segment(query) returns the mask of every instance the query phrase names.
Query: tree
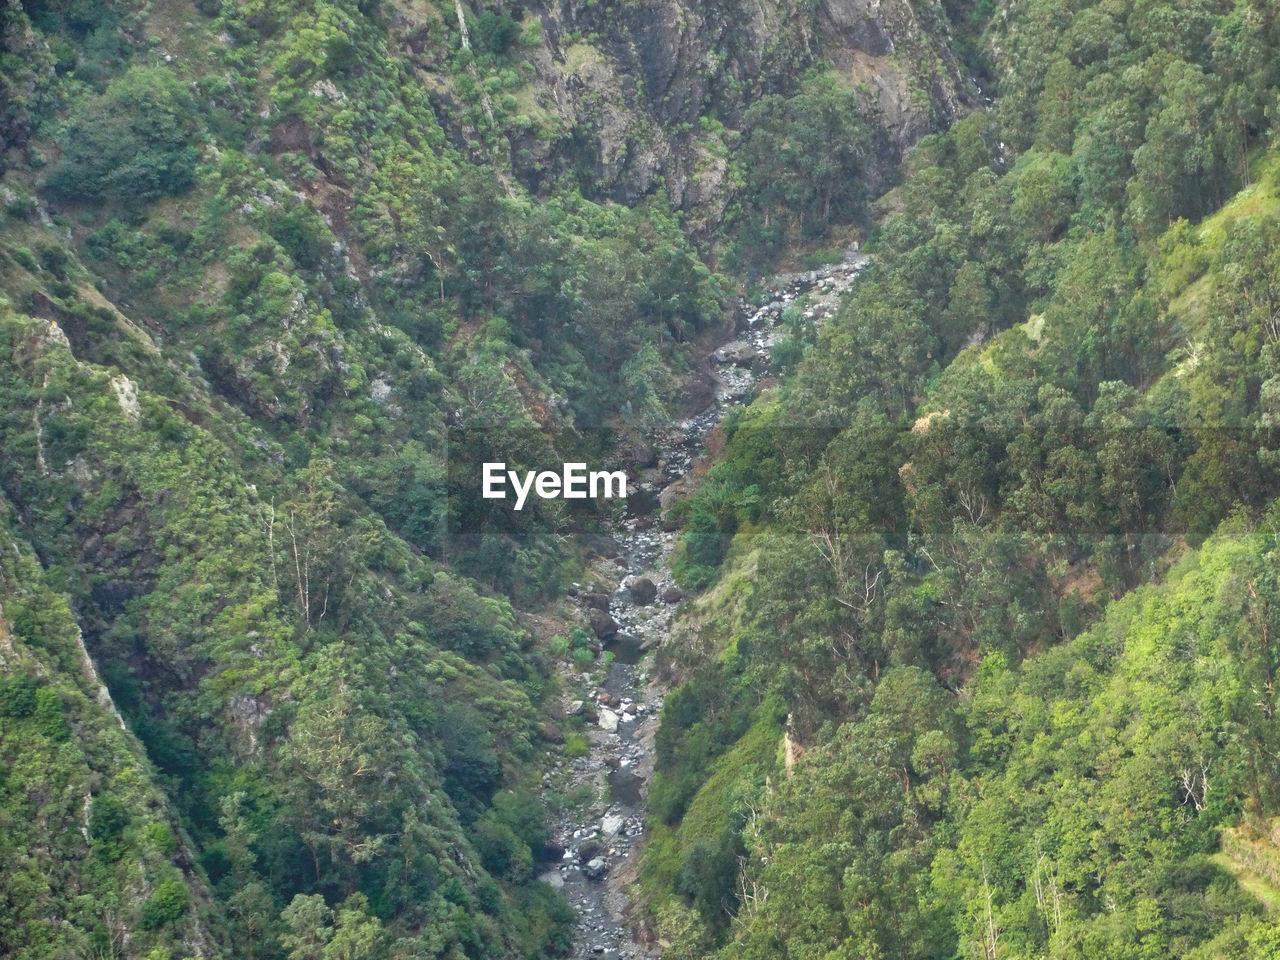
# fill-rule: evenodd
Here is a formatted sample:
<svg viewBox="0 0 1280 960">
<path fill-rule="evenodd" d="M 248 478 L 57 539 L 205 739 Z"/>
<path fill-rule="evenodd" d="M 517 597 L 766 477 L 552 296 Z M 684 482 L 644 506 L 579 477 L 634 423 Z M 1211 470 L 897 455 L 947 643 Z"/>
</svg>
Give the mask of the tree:
<svg viewBox="0 0 1280 960">
<path fill-rule="evenodd" d="M 318 673 L 332 685 L 327 697 L 309 700 L 300 708 L 281 751 L 281 762 L 293 778 L 289 816 L 311 854 L 315 882 L 350 892 L 356 865 L 377 859 L 384 851 L 397 816 L 391 791 L 397 779 L 397 766 L 387 734 L 387 722 L 361 705 L 339 660 L 319 665 Z"/>
<path fill-rule="evenodd" d="M 1033 242 L 1048 243 L 1065 227 L 1075 206 L 1075 190 L 1074 175 L 1069 158 L 1058 153 L 1042 154 L 1033 150 L 1022 157 L 1013 175 L 1016 179 L 1013 191 L 1013 215 Z"/>
<path fill-rule="evenodd" d="M 333 936 L 332 919 L 333 915 L 322 896 L 297 894 L 281 915 L 288 929 L 279 938 L 283 948 L 288 951 L 289 960 L 325 960 L 325 947 Z"/>
<path fill-rule="evenodd" d="M 339 488 L 333 477 L 334 463 L 318 457 L 299 472 L 293 496 L 278 507 L 268 507 L 264 522 L 264 532 L 271 550 L 277 583 L 295 603 L 305 629 L 317 626 L 339 607 L 362 565 L 376 548 L 378 536 L 366 519 L 351 517 L 339 498 Z"/>
<path fill-rule="evenodd" d="M 861 215 L 865 198 L 864 174 L 874 155 L 875 146 L 871 126 L 866 122 L 859 99 L 843 86 L 837 75 L 815 73 L 806 78 L 795 96 L 767 95 L 751 106 L 742 118 L 743 139 L 736 160 L 745 182 L 741 206 L 743 220 L 771 231 L 775 220 L 795 226 L 805 237 L 819 237 L 834 222 L 850 222 Z M 776 253 L 777 243 L 767 244 Z"/>
<path fill-rule="evenodd" d="M 198 151 L 195 134 L 195 104 L 188 91 L 170 70 L 135 66 L 108 86 L 103 94 L 78 101 L 69 121 L 61 158 L 46 180 L 48 189 L 72 199 L 92 201 L 103 197 L 120 202 L 148 202 L 166 194 L 179 194 L 192 187 Z"/>
</svg>

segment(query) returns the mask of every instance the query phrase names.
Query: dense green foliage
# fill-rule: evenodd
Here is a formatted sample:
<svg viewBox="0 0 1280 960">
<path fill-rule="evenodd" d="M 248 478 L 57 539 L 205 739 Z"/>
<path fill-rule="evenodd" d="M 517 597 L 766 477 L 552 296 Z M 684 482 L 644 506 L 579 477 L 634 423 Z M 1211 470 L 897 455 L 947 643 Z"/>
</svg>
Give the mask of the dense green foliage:
<svg viewBox="0 0 1280 960">
<path fill-rule="evenodd" d="M 75 105 L 63 135 L 67 147 L 46 181 L 46 187 L 57 194 L 87 201 L 103 197 L 126 202 L 151 200 L 165 194 L 178 194 L 192 187 L 198 152 L 194 142 L 193 101 L 185 87 L 169 72 L 135 68 L 111 82 L 100 96 L 87 96 Z"/>
<path fill-rule="evenodd" d="M 527 5 L 243 0 L 60 2 L 0 0 L 0 489 L 23 574 L 0 594 L 0 670 L 3 755 L 0 954 L 17 957 L 544 957 L 564 951 L 571 917 L 565 901 L 533 879 L 547 834 L 540 797 L 545 712 L 559 681 L 519 611 L 553 599 L 584 562 L 567 534 L 599 523 L 596 505 L 537 504 L 520 518 L 479 496 L 478 463 L 502 459 L 515 469 L 615 455 L 615 440 L 668 421 L 704 338 L 723 324 L 731 288 L 694 246 L 659 177 L 622 205 L 599 180 L 601 109 L 589 98 L 571 125 L 555 94 L 591 68 L 628 18 L 613 4 L 589 5 L 571 33 Z M 803 9 L 766 55 L 773 81 L 734 79 L 715 98 L 735 118 L 768 91 L 775 95 L 745 120 L 768 136 L 838 134 L 813 197 L 795 180 L 776 203 L 806 203 L 806 230 L 821 233 L 820 215 L 855 217 L 861 197 L 840 175 L 869 142 L 846 94 L 801 91 L 801 72 L 818 64 L 801 35 L 814 14 Z M 554 653 L 581 670 L 594 666 L 597 647 L 577 632 Z M 663 93 L 611 89 L 613 103 L 644 119 Z M 809 129 L 794 95 L 827 103 L 823 130 Z M 66 653 L 80 628 L 90 661 Z M 109 696 L 81 674 L 98 662 Z M 710 99 L 691 114 L 715 132 Z"/>
<path fill-rule="evenodd" d="M 706 592 L 689 635 L 671 657 L 692 674 L 664 711 L 647 877 L 673 957 L 1257 957 L 1273 949 L 1271 887 L 1217 847 L 1224 826 L 1265 838 L 1276 814 L 1271 677 L 1275 668 L 1276 337 L 1273 292 L 1279 229 L 1275 154 L 1264 148 L 1279 81 L 1275 16 L 1264 4 L 1044 3 L 1014 5 L 994 21 L 982 41 L 999 74 L 997 103 L 915 149 L 874 237 L 875 266 L 783 386 L 724 424 L 724 454 L 682 513 L 686 528 L 676 573 Z M 681 882 L 683 858 L 715 849 L 738 861 L 736 882 L 713 904 Z M 788 715 L 789 776 L 779 746 L 744 767 L 740 753 L 754 718 Z"/>
<path fill-rule="evenodd" d="M 131 930 L 139 954 L 210 950 L 217 942 L 211 940 L 208 889 L 202 875 L 191 869 L 192 847 L 178 823 L 176 812 L 156 783 L 140 745 L 122 727 L 81 644 L 80 633 L 66 599 L 50 590 L 36 557 L 23 545 L 10 504 L 0 499 L 0 555 L 0 666 L 0 871 L 0 950 L 8 956 L 113 955 Z"/>
<path fill-rule="evenodd" d="M 475 464 L 501 459 L 517 470 L 580 457 L 602 458 L 679 411 L 680 386 L 725 316 L 732 285 L 707 264 L 745 273 L 874 221 L 874 267 L 820 332 L 793 308 L 773 356 L 786 381 L 725 421 L 722 457 L 675 513 L 684 530 L 674 570 L 698 597 L 664 655 L 681 680 L 662 714 L 644 881 L 669 958 L 1248 958 L 1280 955 L 1276 704 L 1280 432 L 1280 157 L 1269 142 L 1280 83 L 1280 25 L 1262 0 L 886 3 L 955 46 L 998 99 L 919 144 L 884 198 L 891 123 L 865 80 L 813 55 L 808 7 L 757 52 L 717 51 L 696 104 L 665 96 L 659 70 L 628 78 L 720 192 L 719 219 L 687 220 L 658 177 L 622 205 L 603 182 L 610 104 L 570 129 L 552 94 L 598 72 L 611 43 L 540 6 L 337 0 L 0 1 L 0 953 L 26 960 L 73 956 L 250 958 L 553 957 L 568 949 L 569 907 L 534 877 L 548 837 L 540 793 L 556 658 L 586 670 L 596 647 L 580 629 L 539 644 L 524 615 L 578 576 L 597 508 L 539 504 L 520 519 L 479 497 Z M 922 61 L 909 100 L 930 105 L 946 71 L 919 44 L 876 62 Z M 581 27 L 632 30 L 628 4 L 578 3 Z M 636 128 L 608 149 L 634 159 L 654 149 L 654 130 Z M 564 752 L 589 749 L 575 729 Z"/>
<path fill-rule="evenodd" d="M 809 243 L 821 238 L 832 225 L 865 219 L 866 183 L 870 158 L 884 148 L 875 142 L 877 130 L 868 119 L 858 97 L 836 75 L 816 73 L 807 77 L 793 96 L 769 95 L 754 103 L 743 115 L 740 148 L 734 157 L 743 189 L 728 231 L 737 237 L 731 258 L 745 266 L 761 267 L 786 250 L 797 236 Z"/>
<path fill-rule="evenodd" d="M 558 533 L 595 522 L 594 504 L 574 514 L 547 505 L 524 528 L 480 497 L 475 465 L 500 458 L 518 467 L 607 452 L 612 435 L 666 417 L 700 331 L 723 318 L 727 285 L 701 262 L 661 193 L 628 207 L 585 198 L 574 175 L 532 194 L 515 179 L 511 153 L 533 123 L 510 96 L 532 76 L 520 54 L 538 19 L 445 4 L 417 13 L 419 31 L 406 43 L 397 16 L 364 2 L 42 3 L 0 2 L 0 484 L 9 536 L 0 598 L 0 748 L 3 752 L 0 950 L 5 956 L 536 957 L 561 953 L 572 917 L 565 901 L 533 878 L 547 835 L 539 794 L 543 706 L 557 680 L 514 606 L 552 597 L 580 561 Z M 111 694 L 101 693 L 76 645 L 78 626 Z M 423 88 L 424 57 L 440 87 Z"/>
</svg>

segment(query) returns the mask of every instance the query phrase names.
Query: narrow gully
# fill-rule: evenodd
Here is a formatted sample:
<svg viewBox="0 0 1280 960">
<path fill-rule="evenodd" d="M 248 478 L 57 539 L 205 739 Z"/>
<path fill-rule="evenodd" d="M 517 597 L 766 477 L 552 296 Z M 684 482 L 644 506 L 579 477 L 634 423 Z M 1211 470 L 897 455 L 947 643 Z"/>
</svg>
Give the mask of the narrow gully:
<svg viewBox="0 0 1280 960">
<path fill-rule="evenodd" d="M 564 716 L 582 716 L 589 745 L 585 756 L 562 759 L 544 781 L 562 797 L 591 793 L 591 801 L 563 805 L 553 831 L 553 848 L 562 851 L 561 861 L 544 865 L 539 878 L 565 893 L 578 914 L 570 957 L 628 960 L 661 956 L 659 947 L 643 938 L 634 919 L 640 858 L 647 815 L 647 794 L 654 767 L 654 739 L 666 690 L 648 672 L 649 655 L 666 641 L 682 593 L 674 582 L 670 564 L 677 534 L 661 528 L 661 492 L 685 477 L 701 457 L 706 437 L 733 407 L 749 401 L 757 372 L 768 372 L 769 349 L 781 333 L 777 325 L 784 311 L 807 293 L 804 316 L 818 325 L 828 318 L 870 261 L 854 246 L 837 265 L 802 273 L 780 275 L 764 288 L 772 298 L 761 307 L 739 304 L 736 337 L 713 352 L 716 399 L 702 411 L 656 436 L 659 477 L 641 483 L 631 495 L 625 516 L 615 522 L 610 532 L 617 559 L 607 574 L 620 585 L 607 595 L 599 585 L 578 586 L 570 593 L 588 617 L 596 610 L 593 625 L 611 659 L 601 682 L 598 673 L 566 673 Z"/>
</svg>

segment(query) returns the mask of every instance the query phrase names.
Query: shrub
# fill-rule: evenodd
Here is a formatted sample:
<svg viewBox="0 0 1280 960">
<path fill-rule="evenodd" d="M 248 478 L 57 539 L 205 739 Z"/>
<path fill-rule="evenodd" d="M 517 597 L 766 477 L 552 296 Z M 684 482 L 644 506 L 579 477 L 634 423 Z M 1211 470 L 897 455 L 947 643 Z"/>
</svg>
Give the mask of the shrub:
<svg viewBox="0 0 1280 960">
<path fill-rule="evenodd" d="M 37 726 L 41 733 L 53 740 L 65 740 L 70 735 L 63 712 L 60 696 L 52 688 L 42 687 L 35 691 L 36 706 L 34 715 Z"/>
<path fill-rule="evenodd" d="M 34 676 L 24 671 L 0 677 L 0 716 L 15 718 L 25 718 L 35 712 L 37 705 L 36 693 L 37 685 Z"/>
<path fill-rule="evenodd" d="M 90 809 L 89 830 L 91 844 L 102 859 L 109 862 L 116 860 L 123 854 L 124 847 L 122 837 L 130 821 L 129 814 L 121 802 L 113 796 L 104 794 L 94 798 Z"/>
<path fill-rule="evenodd" d="M 71 199 L 92 200 L 101 197 L 122 201 L 136 200 L 149 201 L 161 196 L 181 194 L 192 186 L 198 151 L 194 143 L 195 129 L 192 117 L 196 106 L 185 87 L 168 71 L 136 67 L 112 83 L 102 95 L 80 99 L 72 113 L 66 133 L 62 157 L 46 179 L 45 188 Z"/>
<path fill-rule="evenodd" d="M 186 911 L 189 901 L 189 893 L 185 884 L 179 880 L 169 880 L 157 885 L 153 894 L 142 906 L 139 917 L 139 924 L 143 929 L 152 930 L 177 919 Z"/>
<path fill-rule="evenodd" d="M 497 56 L 503 56 L 520 36 L 521 30 L 520 25 L 509 14 L 486 11 L 476 20 L 477 43 Z"/>
</svg>

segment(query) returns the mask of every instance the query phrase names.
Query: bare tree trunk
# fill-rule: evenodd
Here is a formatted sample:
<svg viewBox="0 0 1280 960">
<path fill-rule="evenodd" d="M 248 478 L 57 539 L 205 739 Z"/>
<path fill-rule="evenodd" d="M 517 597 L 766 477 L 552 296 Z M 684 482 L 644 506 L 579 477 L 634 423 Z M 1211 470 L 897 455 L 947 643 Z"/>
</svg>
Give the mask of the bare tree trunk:
<svg viewBox="0 0 1280 960">
<path fill-rule="evenodd" d="M 278 596 L 278 570 L 274 544 L 274 527 L 276 518 L 274 501 L 267 507 L 262 509 L 263 527 L 266 535 L 271 566 L 273 588 Z"/>
<path fill-rule="evenodd" d="M 305 625 L 310 628 L 309 585 L 309 557 L 306 548 L 300 551 L 299 546 L 299 539 L 296 528 L 296 515 L 291 512 L 287 528 L 290 535 L 291 544 L 295 567 L 296 586 L 299 605 L 302 611 Z"/>
<path fill-rule="evenodd" d="M 999 933 L 994 922 L 993 903 L 993 894 L 990 886 L 985 856 L 982 856 L 981 863 L 985 905 L 986 925 L 987 929 L 983 944 L 985 960 L 996 960 L 998 939 Z"/>
</svg>

